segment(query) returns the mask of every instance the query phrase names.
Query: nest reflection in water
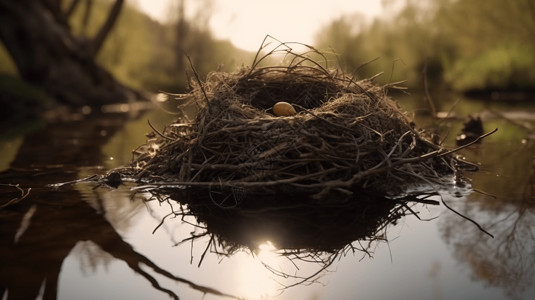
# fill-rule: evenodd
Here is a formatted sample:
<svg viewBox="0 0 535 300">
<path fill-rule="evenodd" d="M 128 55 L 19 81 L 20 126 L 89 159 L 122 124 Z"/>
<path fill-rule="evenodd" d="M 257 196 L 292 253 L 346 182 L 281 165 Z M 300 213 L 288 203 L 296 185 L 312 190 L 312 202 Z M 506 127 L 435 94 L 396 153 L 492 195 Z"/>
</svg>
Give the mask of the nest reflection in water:
<svg viewBox="0 0 535 300">
<path fill-rule="evenodd" d="M 387 241 L 387 229 L 389 225 L 395 225 L 398 220 L 409 213 L 419 217 L 410 207 L 418 203 L 436 205 L 437 201 L 426 199 L 432 194 L 424 194 L 396 199 L 388 199 L 362 191 L 358 191 L 358 196 L 349 197 L 334 193 L 329 195 L 329 201 L 315 199 L 305 194 L 248 197 L 237 191 L 230 192 L 239 198 L 221 197 L 229 194 L 214 190 L 207 194 L 204 189 L 174 189 L 148 188 L 149 201 L 157 201 L 168 204 L 173 210 L 162 219 L 155 231 L 170 218 L 180 218 L 184 221 L 193 216 L 196 221 L 192 224 L 197 229 L 189 236 L 177 244 L 200 242 L 205 248 L 203 254 L 198 263 L 201 264 L 206 254 L 214 254 L 227 257 L 241 251 L 257 253 L 260 247 L 268 241 L 276 248 L 276 253 L 289 259 L 296 268 L 292 270 L 282 270 L 276 266 L 264 265 L 277 276 L 294 279 L 291 284 L 284 284 L 285 287 L 316 281 L 330 265 L 343 255 L 361 253 L 363 257 L 372 257 L 376 242 Z M 314 264 L 315 271 L 310 274 L 300 274 L 298 264 Z M 210 243 L 204 246 L 208 238 Z M 359 197 L 357 201 L 352 197 Z"/>
</svg>

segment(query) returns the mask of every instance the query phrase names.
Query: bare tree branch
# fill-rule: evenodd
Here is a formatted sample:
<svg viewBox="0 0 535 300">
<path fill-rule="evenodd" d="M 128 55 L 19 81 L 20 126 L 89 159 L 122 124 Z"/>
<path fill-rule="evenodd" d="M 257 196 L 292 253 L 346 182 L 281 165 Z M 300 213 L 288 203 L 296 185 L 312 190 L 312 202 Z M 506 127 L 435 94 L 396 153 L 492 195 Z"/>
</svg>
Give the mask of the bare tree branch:
<svg viewBox="0 0 535 300">
<path fill-rule="evenodd" d="M 70 17 L 76 8 L 80 1 L 81 0 L 73 0 L 69 6 L 65 13 L 65 16 L 67 19 L 70 18 Z"/>
<path fill-rule="evenodd" d="M 87 35 L 87 31 L 89 22 L 91 15 L 93 3 L 93 0 L 86 0 L 84 14 L 82 21 L 82 33 L 83 35 Z"/>
<path fill-rule="evenodd" d="M 115 24 L 122 8 L 124 0 L 117 0 L 113 6 L 110 11 L 110 12 L 106 21 L 100 29 L 96 36 L 94 37 L 92 45 L 92 53 L 94 57 L 97 54 L 101 48 L 106 38 L 111 30 Z"/>
<path fill-rule="evenodd" d="M 176 38 L 175 42 L 176 52 L 175 50 L 176 58 L 176 67 L 178 72 L 182 72 L 185 68 L 184 57 L 184 50 L 188 24 L 186 22 L 185 18 L 184 9 L 185 5 L 184 0 L 179 0 L 178 5 L 178 19 L 176 27 Z"/>
<path fill-rule="evenodd" d="M 69 28 L 69 26 L 65 15 L 62 13 L 61 8 L 61 0 L 42 0 L 40 1 L 52 15 L 56 21 L 57 22 L 63 26 L 67 28 Z"/>
</svg>

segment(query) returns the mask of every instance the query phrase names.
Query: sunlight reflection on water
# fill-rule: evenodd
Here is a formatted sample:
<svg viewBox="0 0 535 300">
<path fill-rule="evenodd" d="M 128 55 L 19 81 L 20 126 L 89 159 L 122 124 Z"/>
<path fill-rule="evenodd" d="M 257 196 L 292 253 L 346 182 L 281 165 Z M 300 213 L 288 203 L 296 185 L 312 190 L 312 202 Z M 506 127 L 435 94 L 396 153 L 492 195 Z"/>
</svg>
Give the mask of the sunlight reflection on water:
<svg viewBox="0 0 535 300">
<path fill-rule="evenodd" d="M 236 293 L 248 299 L 256 299 L 260 297 L 266 298 L 274 295 L 278 287 L 277 287 L 276 283 L 269 272 L 262 263 L 273 265 L 279 260 L 269 243 L 266 243 L 262 245 L 261 244 L 259 253 L 256 255 L 257 259 L 253 259 L 250 255 L 243 252 L 235 255 L 236 267 L 235 275 L 237 280 L 237 285 L 235 289 Z"/>
</svg>

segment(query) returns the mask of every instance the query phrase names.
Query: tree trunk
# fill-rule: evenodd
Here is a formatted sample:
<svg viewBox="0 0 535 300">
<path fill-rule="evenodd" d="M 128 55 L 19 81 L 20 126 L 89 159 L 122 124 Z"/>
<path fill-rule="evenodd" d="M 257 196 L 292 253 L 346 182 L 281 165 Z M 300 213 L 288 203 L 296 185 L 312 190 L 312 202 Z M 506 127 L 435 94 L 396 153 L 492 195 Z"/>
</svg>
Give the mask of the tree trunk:
<svg viewBox="0 0 535 300">
<path fill-rule="evenodd" d="M 94 59 L 95 50 L 101 46 L 86 38 L 76 38 L 71 32 L 66 20 L 66 15 L 60 11 L 59 1 L 43 0 L 0 0 L 0 39 L 8 50 L 16 65 L 22 78 L 31 84 L 41 87 L 54 98 L 62 103 L 75 106 L 88 105 L 100 105 L 110 103 L 125 102 L 129 100 L 142 98 L 141 94 L 121 84 L 109 73 L 97 64 Z M 114 6 L 114 16 L 109 17 L 117 18 L 118 12 Z M 104 37 L 99 35 L 98 42 L 102 42 Z M 111 23 L 106 22 L 107 26 L 114 23 L 112 19 Z"/>
</svg>

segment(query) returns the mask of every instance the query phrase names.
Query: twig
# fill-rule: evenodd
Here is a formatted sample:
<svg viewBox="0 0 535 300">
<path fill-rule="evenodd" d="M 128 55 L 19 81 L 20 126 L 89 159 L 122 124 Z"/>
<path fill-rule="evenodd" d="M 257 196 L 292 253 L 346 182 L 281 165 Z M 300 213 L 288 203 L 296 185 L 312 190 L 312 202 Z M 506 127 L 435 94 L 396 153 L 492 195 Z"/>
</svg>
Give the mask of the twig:
<svg viewBox="0 0 535 300">
<path fill-rule="evenodd" d="M 186 54 L 186 56 L 190 65 L 191 68 L 198 83 L 201 90 L 202 91 L 206 101 L 207 106 L 209 106 L 209 99 L 207 94 L 204 88 L 204 86 L 201 80 L 200 81 L 200 77 L 193 64 L 189 55 Z"/>
<path fill-rule="evenodd" d="M 439 157 L 448 155 L 470 146 L 478 142 L 484 138 L 498 131 L 498 128 L 496 128 L 490 132 L 484 134 L 480 136 L 474 140 L 464 145 L 460 146 L 456 148 L 445 152 L 438 155 Z"/>
<path fill-rule="evenodd" d="M 147 120 L 148 124 L 155 133 L 156 133 L 163 138 L 168 140 L 173 141 L 173 139 L 164 135 L 159 131 L 151 124 L 150 120 Z"/>
<path fill-rule="evenodd" d="M 200 259 L 198 263 L 198 267 L 200 267 L 203 261 L 205 256 L 212 244 L 214 240 L 214 235 L 212 234 L 208 243 L 207 246 L 202 254 Z"/>
<path fill-rule="evenodd" d="M 18 185 L 20 184 L 4 184 L 0 183 L 0 185 L 5 186 L 13 187 L 20 191 L 21 195 L 20 197 L 17 197 L 10 200 L 7 203 L 3 204 L 0 205 L 0 209 L 4 208 L 8 206 L 19 202 L 25 198 L 30 194 L 31 188 L 29 188 L 25 191 Z"/>
<path fill-rule="evenodd" d="M 476 222 L 468 217 L 467 217 L 456 211 L 448 205 L 442 197 L 441 196 L 441 201 L 444 205 L 447 208 L 459 216 L 469 221 L 478 227 L 478 229 L 485 233 L 491 237 L 494 238 L 494 236 L 483 228 Z"/>
<path fill-rule="evenodd" d="M 422 74 L 424 93 L 424 97 L 429 107 L 433 118 L 437 118 L 437 114 L 435 106 L 429 92 L 427 78 L 427 70 L 428 62 L 426 57 L 424 64 L 423 71 L 422 69 Z"/>
</svg>

